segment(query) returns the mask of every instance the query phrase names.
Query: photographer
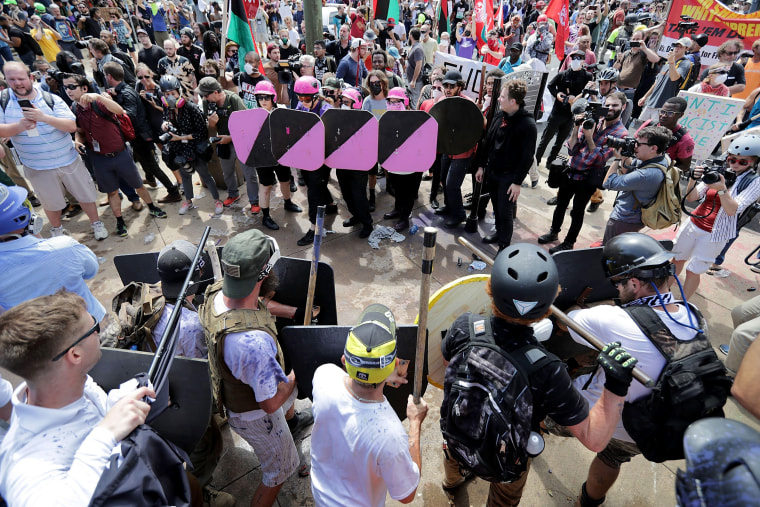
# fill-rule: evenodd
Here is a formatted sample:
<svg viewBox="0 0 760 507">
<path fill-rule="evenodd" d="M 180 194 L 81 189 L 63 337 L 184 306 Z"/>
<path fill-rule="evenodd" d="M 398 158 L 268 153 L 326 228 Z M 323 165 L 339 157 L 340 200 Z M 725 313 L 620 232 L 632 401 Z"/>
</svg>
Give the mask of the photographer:
<svg viewBox="0 0 760 507">
<path fill-rule="evenodd" d="M 238 158 L 232 142 L 228 125 L 231 114 L 236 111 L 246 110 L 245 102 L 234 92 L 224 90 L 219 82 L 211 77 L 204 77 L 199 84 L 198 93 L 203 99 L 202 105 L 203 111 L 208 119 L 208 126 L 216 131 L 216 136 L 221 139 L 215 144 L 217 153 L 221 164 L 223 176 L 228 192 L 228 198 L 223 202 L 224 206 L 229 207 L 240 198 L 238 189 L 239 185 L 237 178 L 236 165 Z M 240 160 L 240 165 L 246 181 L 248 197 L 252 213 L 257 214 L 260 210 L 258 199 L 258 181 L 255 169 L 246 165 L 244 160 Z"/>
<path fill-rule="evenodd" d="M 219 194 L 214 180 L 208 171 L 207 162 L 211 157 L 211 147 L 208 142 L 208 130 L 205 116 L 198 106 L 181 98 L 182 86 L 176 77 L 169 75 L 161 78 L 160 84 L 163 95 L 164 112 L 162 129 L 165 133 L 159 138 L 164 145 L 162 152 L 163 159 L 170 168 L 180 171 L 185 198 L 179 210 L 180 216 L 195 207 L 192 201 L 193 195 L 192 171 L 197 171 L 202 180 L 206 185 L 215 200 L 215 214 L 220 215 L 223 211 L 223 204 L 219 199 Z"/>
<path fill-rule="evenodd" d="M 618 86 L 626 95 L 629 100 L 633 100 L 636 89 L 639 85 L 647 62 L 652 63 L 657 63 L 660 58 L 658 54 L 647 47 L 644 41 L 644 30 L 635 30 L 631 36 L 629 43 L 630 48 L 624 52 L 619 52 L 617 60 L 615 61 L 614 68 L 620 72 Z"/>
<path fill-rule="evenodd" d="M 619 147 L 614 150 L 614 160 L 607 173 L 603 185 L 603 189 L 619 191 L 611 214 L 606 225 L 603 244 L 607 243 L 612 238 L 625 232 L 637 232 L 644 227 L 641 217 L 641 203 L 651 203 L 655 198 L 664 180 L 665 169 L 670 165 L 670 160 L 665 152 L 672 138 L 670 130 L 660 126 L 648 126 L 639 130 L 634 141 L 632 139 L 634 159 L 628 156 L 624 157 Z"/>
<path fill-rule="evenodd" d="M 624 93 L 614 92 L 606 98 L 605 106 L 608 110 L 601 123 L 595 117 L 589 118 L 585 112 L 574 115 L 574 127 L 568 143 L 571 158 L 570 167 L 560 185 L 557 200 L 557 206 L 554 212 L 550 231 L 538 238 L 538 244 L 545 244 L 557 240 L 570 200 L 573 199 L 573 208 L 571 214 L 571 225 L 563 242 L 549 249 L 550 254 L 572 249 L 583 224 L 586 206 L 597 186 L 588 180 L 594 171 L 602 171 L 608 160 L 613 154 L 613 149 L 607 146 L 605 142 L 607 136 L 621 138 L 626 136 L 627 132 L 620 118 L 627 102 Z"/>
<path fill-rule="evenodd" d="M 267 49 L 267 55 L 270 60 L 263 65 L 266 78 L 272 82 L 277 92 L 278 104 L 288 105 L 291 102 L 288 94 L 288 85 L 292 79 L 292 77 L 289 70 L 282 72 L 279 69 L 280 65 L 280 47 L 274 42 L 268 44 Z"/>
<path fill-rule="evenodd" d="M 672 44 L 672 51 L 668 53 L 667 62 L 657 76 L 653 85 L 639 101 L 639 106 L 646 106 L 639 117 L 642 122 L 648 120 L 657 121 L 658 111 L 667 99 L 676 96 L 691 72 L 697 72 L 697 69 L 692 69 L 693 63 L 684 57 L 691 44 L 690 38 L 683 37 Z"/>
<path fill-rule="evenodd" d="M 539 165 L 549 143 L 556 135 L 556 139 L 546 162 L 546 167 L 550 166 L 551 162 L 556 159 L 563 144 L 572 130 L 573 119 L 571 111 L 571 105 L 593 78 L 591 74 L 583 68 L 585 57 L 585 52 L 576 49 L 567 57 L 570 61 L 570 69 L 559 73 L 549 82 L 548 87 L 549 91 L 556 99 L 536 152 L 536 161 Z"/>
<path fill-rule="evenodd" d="M 695 293 L 699 285 L 701 274 L 707 272 L 710 266 L 728 241 L 737 235 L 737 218 L 743 211 L 760 197 L 760 180 L 756 173 L 757 164 L 760 159 L 760 137 L 755 135 L 745 135 L 733 141 L 728 150 L 727 166 L 708 168 L 699 165 L 692 171 L 685 195 L 686 200 L 701 199 L 701 203 L 691 215 L 691 219 L 680 229 L 676 237 L 673 249 L 677 275 L 686 265 L 686 276 L 683 289 L 687 300 Z"/>
</svg>

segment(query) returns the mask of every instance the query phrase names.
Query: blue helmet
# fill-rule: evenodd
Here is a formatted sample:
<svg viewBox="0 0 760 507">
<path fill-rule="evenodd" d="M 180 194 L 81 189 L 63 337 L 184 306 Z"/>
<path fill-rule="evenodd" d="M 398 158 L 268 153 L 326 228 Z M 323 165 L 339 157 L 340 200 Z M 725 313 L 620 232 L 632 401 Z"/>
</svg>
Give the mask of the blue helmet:
<svg viewBox="0 0 760 507">
<path fill-rule="evenodd" d="M 33 212 L 25 203 L 27 196 L 27 192 L 24 188 L 17 186 L 9 187 L 0 183 L 0 235 L 7 235 L 14 231 L 21 229 L 25 229 L 29 224 L 32 218 Z"/>
</svg>

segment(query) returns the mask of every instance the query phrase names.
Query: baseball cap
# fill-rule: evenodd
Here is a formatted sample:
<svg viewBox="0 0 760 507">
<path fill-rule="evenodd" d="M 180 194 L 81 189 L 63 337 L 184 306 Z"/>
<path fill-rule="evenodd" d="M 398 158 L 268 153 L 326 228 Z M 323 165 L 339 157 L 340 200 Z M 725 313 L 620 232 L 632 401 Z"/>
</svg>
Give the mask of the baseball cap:
<svg viewBox="0 0 760 507">
<path fill-rule="evenodd" d="M 360 315 L 359 322 L 349 332 L 344 350 L 346 369 L 350 377 L 360 382 L 371 384 L 377 384 L 386 379 L 394 371 L 397 350 L 396 345 L 396 323 L 393 314 L 386 306 L 379 304 L 371 304 Z"/>
<path fill-rule="evenodd" d="M 242 299 L 251 293 L 258 282 L 267 276 L 279 257 L 279 248 L 275 240 L 255 228 L 238 234 L 231 239 L 224 247 L 222 253 L 221 263 L 224 274 L 223 283 L 223 295 L 233 299 Z"/>
<path fill-rule="evenodd" d="M 542 8 L 545 6 L 545 2 L 542 0 L 540 0 L 536 2 L 535 5 L 536 8 Z"/>
<path fill-rule="evenodd" d="M 363 36 L 364 40 L 368 41 L 372 41 L 376 39 L 377 35 L 375 34 L 373 30 L 367 29 L 369 30 L 366 30 Z"/>
<path fill-rule="evenodd" d="M 138 35 L 142 34 L 149 35 L 147 31 L 145 29 L 139 28 L 137 29 L 136 30 L 136 34 Z"/>
<path fill-rule="evenodd" d="M 166 298 L 177 299 L 191 265 L 197 249 L 195 245 L 185 240 L 176 240 L 162 249 L 159 254 L 157 262 L 157 267 L 162 286 L 162 292 Z M 187 294 L 194 294 L 197 288 L 197 284 L 191 284 L 188 290 Z M 196 267 L 196 275 L 199 274 L 203 266 L 203 260 L 201 259 Z M 194 280 L 198 280 L 198 276 L 194 276 Z"/>
<path fill-rule="evenodd" d="M 360 47 L 361 46 L 365 46 L 368 44 L 367 43 L 364 39 L 360 38 L 356 38 L 352 39 L 350 48 L 352 49 L 356 49 Z"/>
<path fill-rule="evenodd" d="M 208 76 L 201 79 L 197 88 L 197 92 L 202 98 L 209 94 L 218 91 L 222 91 L 223 89 L 220 83 L 213 77 Z"/>
<path fill-rule="evenodd" d="M 400 58 L 400 55 L 398 50 L 395 46 L 393 47 L 388 48 L 388 54 L 397 60 Z"/>
<path fill-rule="evenodd" d="M 396 22 L 394 18 L 388 18 L 387 23 L 388 26 L 395 26 Z"/>
<path fill-rule="evenodd" d="M 446 73 L 443 79 L 443 84 L 457 84 L 463 81 L 462 74 L 457 70 L 450 70 L 446 72 Z"/>
<path fill-rule="evenodd" d="M 569 53 L 568 57 L 569 56 L 577 55 L 585 57 L 585 52 L 581 50 L 577 49 Z"/>
<path fill-rule="evenodd" d="M 342 89 L 342 85 L 341 80 L 335 77 L 331 77 L 326 79 L 324 84 L 322 88 L 324 89 L 333 90 L 338 90 Z"/>
<path fill-rule="evenodd" d="M 687 37 L 682 37 L 672 44 L 676 45 L 680 45 L 686 48 L 690 48 L 691 44 L 691 39 Z"/>
<path fill-rule="evenodd" d="M 522 44 L 520 43 L 514 43 L 510 48 L 510 50 L 516 50 L 520 52 L 524 51 L 522 50 L 524 49 Z"/>
</svg>

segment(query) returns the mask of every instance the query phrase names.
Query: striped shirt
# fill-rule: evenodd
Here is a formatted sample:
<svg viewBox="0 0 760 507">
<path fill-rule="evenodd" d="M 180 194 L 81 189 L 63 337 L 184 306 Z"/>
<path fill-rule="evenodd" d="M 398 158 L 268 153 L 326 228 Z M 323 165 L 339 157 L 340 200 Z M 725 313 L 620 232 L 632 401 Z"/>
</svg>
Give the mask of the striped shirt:
<svg viewBox="0 0 760 507">
<path fill-rule="evenodd" d="M 737 218 L 745 209 L 760 198 L 760 177 L 754 179 L 740 194 L 738 193 L 739 183 L 751 174 L 753 170 L 749 169 L 737 177 L 736 181 L 729 191 L 729 195 L 738 203 L 738 207 L 734 215 L 729 216 L 725 211 L 723 207 L 720 208 L 714 222 L 710 239 L 711 242 L 725 242 L 735 237 L 736 235 Z M 697 183 L 697 190 L 699 194 L 699 198 L 702 199 L 706 196 L 708 188 L 703 182 Z"/>
<path fill-rule="evenodd" d="M 66 166 L 72 164 L 76 159 L 78 155 L 70 133 L 64 132 L 42 122 L 38 122 L 36 128 L 40 136 L 30 136 L 28 131 L 24 131 L 12 137 L 13 144 L 23 165 L 36 170 L 48 170 Z M 54 109 L 50 109 L 44 99 L 41 90 L 35 85 L 36 95 L 32 102 L 34 106 L 51 116 L 75 120 L 75 116 L 59 96 L 52 94 Z M 10 96 L 5 112 L 0 107 L 0 123 L 9 124 L 19 122 L 23 117 L 23 112 L 13 91 L 9 88 Z"/>
</svg>

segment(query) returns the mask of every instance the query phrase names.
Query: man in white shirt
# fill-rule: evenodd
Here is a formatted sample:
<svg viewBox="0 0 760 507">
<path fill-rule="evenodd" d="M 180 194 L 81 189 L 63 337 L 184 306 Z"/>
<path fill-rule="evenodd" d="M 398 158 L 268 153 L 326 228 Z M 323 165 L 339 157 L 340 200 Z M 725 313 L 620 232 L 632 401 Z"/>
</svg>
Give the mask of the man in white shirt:
<svg viewBox="0 0 760 507">
<path fill-rule="evenodd" d="M 141 400 L 146 396 L 156 396 L 151 388 L 140 388 L 125 396 L 110 409 L 106 409 L 106 393 L 86 374 L 100 360 L 99 325 L 96 319 L 88 313 L 84 299 L 73 293 L 61 291 L 53 295 L 42 296 L 20 304 L 0 316 L 0 365 L 24 379 L 12 395 L 13 411 L 9 430 L 0 448 L 0 495 L 11 505 L 87 505 L 108 463 L 114 446 L 145 421 L 150 406 Z"/>
<path fill-rule="evenodd" d="M 384 506 L 387 493 L 394 499 L 406 504 L 414 500 L 421 472 L 420 436 L 422 423 L 427 413 L 427 404 L 421 399 L 419 404 L 414 403 L 410 394 L 407 407 L 410 429 L 408 437 L 395 413 L 383 394 L 384 386 L 391 381 L 405 383 L 394 371 L 398 363 L 396 356 L 396 323 L 391 311 L 382 305 L 374 304 L 365 309 L 358 324 L 349 331 L 342 361 L 348 373 L 333 364 L 322 365 L 316 370 L 313 380 L 313 409 L 315 424 L 312 433 L 312 492 L 317 505 L 332 506 L 358 505 L 375 507 Z"/>
<path fill-rule="evenodd" d="M 605 305 L 570 312 L 569 317 L 596 336 L 604 336 L 606 340 L 619 342 L 623 348 L 638 359 L 638 367 L 651 378 L 658 379 L 666 363 L 666 359 L 656 346 L 642 331 L 623 307 L 650 306 L 679 342 L 688 344 L 697 337 L 698 317 L 683 304 L 676 304 L 668 285 L 676 269 L 671 262 L 673 253 L 667 251 L 652 237 L 636 232 L 629 232 L 614 237 L 605 245 L 602 256 L 605 274 L 617 289 L 622 307 Z M 601 505 L 619 475 L 622 464 L 641 452 L 625 429 L 621 418 L 607 447 L 595 457 L 590 467 L 587 480 L 582 487 L 578 505 Z M 598 372 L 579 376 L 573 381 L 576 387 L 592 406 L 598 402 L 604 388 L 605 373 Z M 632 402 L 649 394 L 651 389 L 635 381 L 630 385 L 625 401 Z M 550 432 L 571 437 L 562 427 L 555 427 L 551 420 L 547 419 Z M 571 337 L 580 344 L 587 345 L 582 337 L 570 330 Z"/>
</svg>

